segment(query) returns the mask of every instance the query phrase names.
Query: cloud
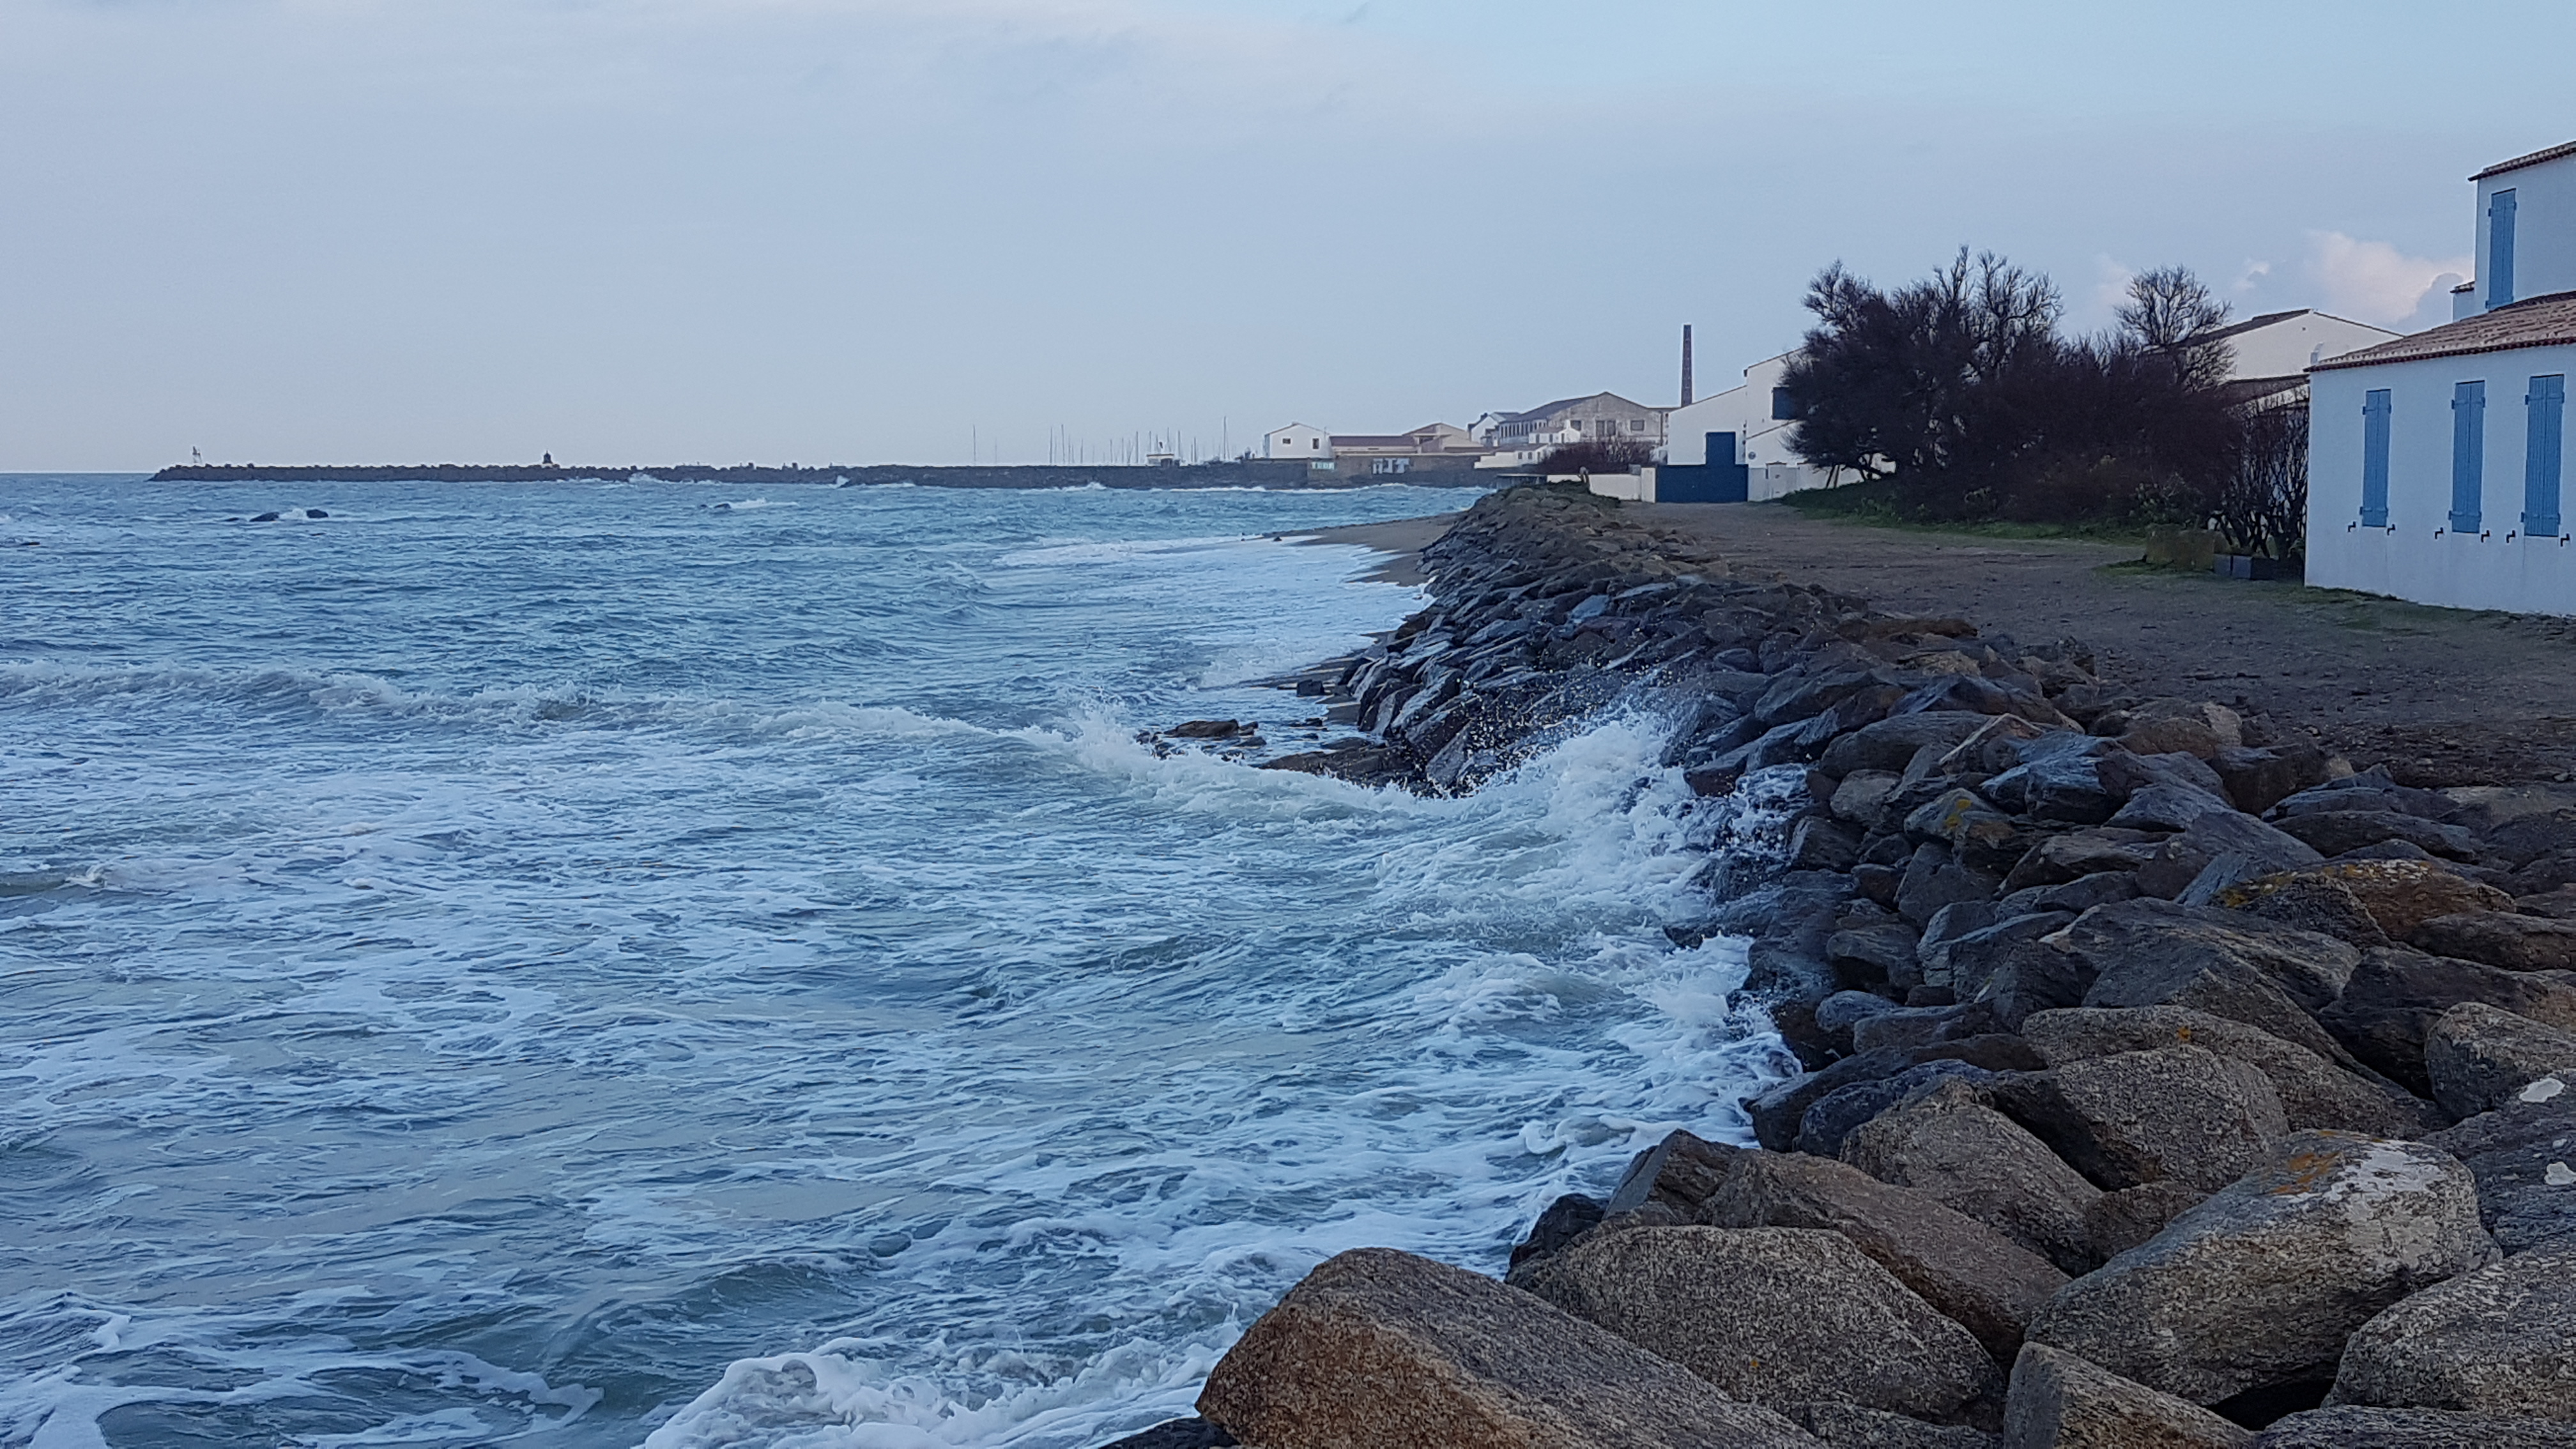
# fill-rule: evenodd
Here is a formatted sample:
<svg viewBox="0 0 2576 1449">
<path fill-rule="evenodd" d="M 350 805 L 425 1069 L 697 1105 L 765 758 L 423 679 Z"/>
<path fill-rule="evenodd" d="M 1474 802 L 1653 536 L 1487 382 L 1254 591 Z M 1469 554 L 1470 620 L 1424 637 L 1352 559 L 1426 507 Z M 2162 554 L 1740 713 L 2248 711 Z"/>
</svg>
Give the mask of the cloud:
<svg viewBox="0 0 2576 1449">
<path fill-rule="evenodd" d="M 2092 301 L 2102 313 L 2114 315 L 2128 301 L 2128 289 L 2137 274 L 2137 269 L 2106 254 L 2098 254 L 2095 259 L 2096 279 L 2092 292 Z"/>
<path fill-rule="evenodd" d="M 2359 240 L 2338 231 L 2311 231 L 2307 266 L 2330 309 L 2367 322 L 2391 325 L 2414 319 L 2434 291 L 2469 273 L 2471 258 L 2434 259 L 2409 256 L 2387 241 Z"/>
<path fill-rule="evenodd" d="M 2268 261 L 2248 259 L 2234 285 L 2234 290 L 2240 294 L 2253 292 L 2272 272 L 2272 264 Z"/>
</svg>

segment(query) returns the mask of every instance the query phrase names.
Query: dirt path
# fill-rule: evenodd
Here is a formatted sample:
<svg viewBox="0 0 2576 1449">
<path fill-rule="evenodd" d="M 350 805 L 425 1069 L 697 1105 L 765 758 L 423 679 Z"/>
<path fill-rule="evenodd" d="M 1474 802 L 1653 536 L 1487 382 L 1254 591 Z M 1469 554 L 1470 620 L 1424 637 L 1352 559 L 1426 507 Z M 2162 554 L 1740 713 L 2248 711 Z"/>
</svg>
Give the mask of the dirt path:
<svg viewBox="0 0 2576 1449">
<path fill-rule="evenodd" d="M 2435 785 L 2576 777 L 2576 620 L 2443 610 L 2284 583 L 2233 582 L 2206 575 L 2112 567 L 2137 558 L 2135 548 L 2076 542 L 2003 540 L 1817 521 L 1780 505 L 1628 505 L 1641 520 L 1689 532 L 1735 563 L 1862 596 L 1887 609 L 1960 616 L 2030 643 L 2070 636 L 2093 646 L 2105 674 L 2143 694 L 2212 698 L 2271 716 L 2279 727 L 2305 729 L 2361 767 L 2383 762 L 2402 779 Z"/>
</svg>

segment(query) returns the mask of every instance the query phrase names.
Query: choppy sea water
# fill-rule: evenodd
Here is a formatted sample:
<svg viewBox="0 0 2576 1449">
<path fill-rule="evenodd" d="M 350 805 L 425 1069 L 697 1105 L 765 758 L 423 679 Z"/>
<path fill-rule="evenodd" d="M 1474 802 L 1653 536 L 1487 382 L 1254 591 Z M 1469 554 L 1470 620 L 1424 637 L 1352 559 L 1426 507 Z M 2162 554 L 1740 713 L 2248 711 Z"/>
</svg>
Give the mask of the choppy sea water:
<svg viewBox="0 0 2576 1449">
<path fill-rule="evenodd" d="M 1728 1008 L 1741 947 L 1674 948 L 1660 927 L 1694 913 L 1692 845 L 1716 829 L 1658 757 L 1655 720 L 1612 718 L 1468 800 L 1428 801 L 1139 746 L 1137 727 L 1214 714 L 1297 720 L 1312 706 L 1243 681 L 1353 647 L 1418 601 L 1409 589 L 1352 581 L 1368 556 L 1247 536 L 1455 508 L 1462 495 L 1394 487 L 1333 494 L 732 490 L 658 485 L 232 487 L 14 476 L 0 492 L 0 1444 L 21 1445 L 1019 1446 L 1078 1449 L 1181 1412 L 1222 1350 L 1305 1269 L 1345 1246 L 1392 1244 L 1488 1270 L 1553 1194 L 1603 1184 L 1636 1145 L 1675 1124 L 1731 1135 L 1737 1091 L 1777 1067 L 1758 1025 Z"/>
</svg>

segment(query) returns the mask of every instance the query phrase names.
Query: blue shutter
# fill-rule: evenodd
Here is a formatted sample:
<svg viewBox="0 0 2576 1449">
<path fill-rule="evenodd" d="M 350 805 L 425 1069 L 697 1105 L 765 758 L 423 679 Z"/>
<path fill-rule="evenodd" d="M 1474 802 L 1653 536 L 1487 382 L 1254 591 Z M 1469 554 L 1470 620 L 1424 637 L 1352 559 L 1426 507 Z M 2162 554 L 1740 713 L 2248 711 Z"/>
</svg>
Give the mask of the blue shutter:
<svg viewBox="0 0 2576 1449">
<path fill-rule="evenodd" d="M 2367 391 L 2364 409 L 2364 443 L 2361 524 L 2371 527 L 2385 527 L 2388 523 L 2391 391 L 2386 389 Z"/>
<path fill-rule="evenodd" d="M 2490 228 L 2489 280 L 2487 292 L 2487 305 L 2490 309 L 2514 302 L 2515 226 L 2517 200 L 2515 190 L 2503 190 L 2493 194 L 2489 212 Z"/>
<path fill-rule="evenodd" d="M 2483 428 L 2485 401 L 2483 381 L 2471 381 L 2455 384 L 2452 495 L 2449 526 L 2453 532 L 2474 533 L 2480 530 L 2482 509 Z"/>
<path fill-rule="evenodd" d="M 2528 407 L 2524 531 L 2532 536 L 2555 536 L 2561 532 L 2560 497 L 2566 381 L 2564 375 L 2533 376 L 2525 402 Z"/>
</svg>

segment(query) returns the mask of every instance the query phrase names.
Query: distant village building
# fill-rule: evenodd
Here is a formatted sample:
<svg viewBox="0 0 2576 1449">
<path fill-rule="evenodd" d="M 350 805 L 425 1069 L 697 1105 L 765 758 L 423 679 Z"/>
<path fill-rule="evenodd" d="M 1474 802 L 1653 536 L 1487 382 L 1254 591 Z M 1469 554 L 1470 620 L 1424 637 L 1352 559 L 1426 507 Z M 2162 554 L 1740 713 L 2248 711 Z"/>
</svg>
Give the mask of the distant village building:
<svg viewBox="0 0 2576 1449">
<path fill-rule="evenodd" d="M 2475 175 L 2477 279 L 2454 294 L 2454 322 L 2312 365 L 2307 581 L 2457 607 L 2576 615 L 2576 548 L 2562 504 L 2567 492 L 2566 379 L 2576 372 L 2576 142 L 2503 162 Z"/>
<path fill-rule="evenodd" d="M 2269 407 L 2306 402 L 2308 368 L 2318 363 L 2398 339 L 2398 332 L 2308 309 L 2257 315 L 2212 334 L 2232 349 L 2228 391 L 2237 405 Z"/>
<path fill-rule="evenodd" d="M 1781 383 L 1788 365 L 1798 354 L 1793 351 L 1760 361 L 1745 369 L 1743 384 L 1673 411 L 1663 463 L 1679 468 L 1745 466 L 1746 499 L 1757 501 L 1848 480 L 1833 470 L 1808 463 L 1790 444 L 1796 414 Z"/>
<path fill-rule="evenodd" d="M 1474 467 L 1487 453 L 1467 429 L 1436 422 L 1396 435 L 1331 435 L 1327 444 L 1339 471 L 1383 476 L 1407 474 L 1414 471 Z"/>
<path fill-rule="evenodd" d="M 1535 464 L 1556 448 L 1583 441 L 1627 440 L 1658 449 L 1665 443 L 1667 418 L 1673 410 L 1639 404 L 1610 392 L 1559 400 L 1525 412 L 1486 414 L 1472 431 L 1475 439 L 1493 450 L 1478 466 L 1489 468 L 1515 468 Z"/>
<path fill-rule="evenodd" d="M 1269 460 L 1298 459 L 1328 463 L 1331 459 L 1331 439 L 1324 430 L 1300 423 L 1293 423 L 1265 434 L 1263 456 Z"/>
</svg>

